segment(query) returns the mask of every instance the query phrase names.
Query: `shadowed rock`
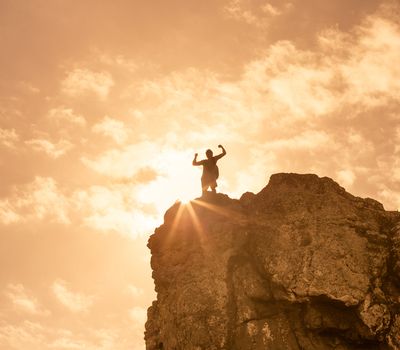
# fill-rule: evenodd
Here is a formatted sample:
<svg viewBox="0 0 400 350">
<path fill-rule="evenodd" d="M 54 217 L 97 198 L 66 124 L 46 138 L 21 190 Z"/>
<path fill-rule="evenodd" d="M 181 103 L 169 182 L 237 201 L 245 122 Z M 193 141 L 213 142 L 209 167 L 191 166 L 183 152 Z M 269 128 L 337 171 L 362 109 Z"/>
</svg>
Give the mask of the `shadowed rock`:
<svg viewBox="0 0 400 350">
<path fill-rule="evenodd" d="M 151 263 L 157 298 L 149 309 L 145 336 L 147 350 L 164 349 L 170 350 L 230 349 L 313 350 L 336 349 L 400 349 L 400 213 L 386 211 L 376 200 L 354 197 L 332 180 L 314 175 L 277 174 L 272 176 L 268 185 L 258 194 L 245 193 L 239 201 L 222 194 L 211 195 L 196 200 L 185 206 L 177 203 L 166 212 L 164 222 L 148 240 L 152 255 Z"/>
</svg>

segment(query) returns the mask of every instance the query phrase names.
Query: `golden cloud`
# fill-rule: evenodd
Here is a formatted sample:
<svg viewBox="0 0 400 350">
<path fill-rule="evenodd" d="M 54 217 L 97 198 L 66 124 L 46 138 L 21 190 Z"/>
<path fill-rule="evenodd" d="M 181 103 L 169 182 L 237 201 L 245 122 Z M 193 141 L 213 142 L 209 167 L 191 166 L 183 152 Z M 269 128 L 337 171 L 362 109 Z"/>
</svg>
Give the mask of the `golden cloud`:
<svg viewBox="0 0 400 350">
<path fill-rule="evenodd" d="M 102 72 L 97 72 L 84 68 L 77 68 L 67 73 L 66 78 L 62 82 L 62 91 L 67 94 L 74 97 L 84 95 L 88 93 L 93 93 L 102 99 L 106 98 L 108 95 L 110 90 L 114 84 L 112 76 L 109 72 L 101 71 Z"/>
</svg>

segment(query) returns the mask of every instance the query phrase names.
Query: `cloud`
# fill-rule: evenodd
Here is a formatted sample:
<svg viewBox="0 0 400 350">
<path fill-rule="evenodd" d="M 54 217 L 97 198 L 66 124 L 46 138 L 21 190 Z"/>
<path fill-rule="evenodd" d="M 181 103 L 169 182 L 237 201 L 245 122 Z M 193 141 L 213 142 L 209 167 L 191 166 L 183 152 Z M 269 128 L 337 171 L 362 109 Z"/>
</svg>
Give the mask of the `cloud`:
<svg viewBox="0 0 400 350">
<path fill-rule="evenodd" d="M 293 136 L 266 142 L 264 146 L 266 150 L 278 150 L 283 151 L 289 149 L 297 150 L 306 149 L 314 149 L 329 146 L 333 151 L 335 148 L 331 136 L 327 133 L 321 130 L 307 130 L 297 134 L 293 135 Z"/>
<path fill-rule="evenodd" d="M 337 173 L 337 178 L 340 184 L 346 187 L 348 187 L 352 186 L 356 178 L 356 176 L 354 172 L 351 170 L 348 169 L 344 170 L 339 170 Z"/>
<path fill-rule="evenodd" d="M 19 221 L 23 219 L 17 212 L 18 211 L 13 208 L 13 206 L 8 199 L 2 200 L 0 200 L 0 221 L 1 223 L 6 225 L 14 223 Z"/>
<path fill-rule="evenodd" d="M 84 223 L 88 226 L 100 232 L 114 232 L 134 238 L 142 234 L 150 234 L 159 223 L 158 216 L 158 212 L 151 208 L 151 211 L 146 211 L 145 204 L 137 200 L 137 185 L 133 184 L 117 184 L 108 186 L 92 186 L 88 189 L 78 191 L 74 193 L 74 201 L 82 214 L 84 212 Z"/>
<path fill-rule="evenodd" d="M 120 327 L 112 325 L 106 328 L 99 328 L 98 326 L 90 325 L 83 327 L 60 328 L 54 325 L 50 325 L 24 320 L 15 324 L 11 323 L 0 325 L 0 349 L 55 350 L 124 350 L 128 349 L 139 350 L 144 348 L 143 333 L 143 328 L 136 327 L 136 328 L 124 321 Z"/>
<path fill-rule="evenodd" d="M 112 67 L 116 66 L 120 68 L 123 68 L 129 72 L 135 72 L 138 68 L 138 63 L 131 59 L 129 59 L 123 55 L 112 55 L 102 52 L 98 52 L 100 61 Z"/>
<path fill-rule="evenodd" d="M 72 108 L 68 108 L 61 106 L 59 107 L 50 109 L 47 115 L 48 118 L 59 122 L 64 122 L 64 121 L 75 124 L 81 126 L 85 126 L 86 122 L 85 118 L 84 117 L 80 115 L 75 113 Z"/>
<path fill-rule="evenodd" d="M 348 54 L 348 58 L 340 63 L 339 70 L 347 86 L 345 96 L 354 103 L 361 103 L 368 107 L 372 107 L 388 103 L 388 99 L 398 99 L 400 95 L 399 91 L 400 83 L 398 79 L 400 76 L 400 67 L 391 63 L 400 59 L 400 35 L 399 26 L 384 18 L 370 15 L 358 29 L 358 41 L 354 43 L 354 37 L 346 38 L 347 40 L 338 41 L 335 33 L 325 36 L 321 35 L 321 40 L 325 40 L 339 52 L 342 50 Z"/>
<path fill-rule="evenodd" d="M 62 91 L 68 95 L 74 97 L 84 95 L 88 93 L 93 93 L 102 99 L 106 98 L 114 84 L 112 76 L 109 72 L 101 71 L 103 72 L 96 72 L 85 68 L 81 69 L 77 68 L 67 73 L 67 77 L 62 81 Z"/>
<path fill-rule="evenodd" d="M 25 145 L 26 144 L 36 151 L 45 153 L 52 158 L 56 159 L 66 154 L 69 150 L 73 148 L 73 144 L 66 140 L 61 140 L 56 143 L 52 143 L 51 141 L 44 139 L 33 139 L 31 140 L 25 141 Z"/>
<path fill-rule="evenodd" d="M 338 29 L 331 29 L 319 34 L 320 46 L 314 51 L 302 50 L 289 41 L 279 41 L 272 45 L 255 59 L 245 65 L 242 76 L 236 81 L 226 82 L 216 74 L 192 69 L 173 73 L 159 80 L 143 82 L 139 88 L 138 94 L 145 101 L 149 100 L 157 101 L 157 109 L 153 108 L 145 111 L 146 115 L 155 115 L 169 114 L 169 126 L 179 130 L 178 121 L 191 128 L 204 124 L 211 130 L 220 122 L 229 131 L 231 126 L 251 130 L 261 121 L 280 128 L 292 123 L 295 119 L 315 121 L 316 117 L 329 116 L 339 113 L 347 107 L 352 108 L 350 115 L 340 117 L 351 118 L 368 109 L 387 105 L 389 100 L 398 101 L 400 68 L 394 63 L 400 60 L 400 30 L 398 25 L 375 14 L 367 18 L 351 32 L 345 34 Z M 163 120 L 159 118 L 160 124 L 164 127 Z M 178 110 L 181 116 L 176 116 Z"/>
<path fill-rule="evenodd" d="M 26 185 L 15 187 L 10 196 L 0 200 L 0 223 L 6 225 L 36 221 L 43 221 L 70 224 L 73 216 L 78 212 L 81 219 L 75 224 L 83 224 L 100 232 L 114 232 L 134 238 L 142 234 L 150 234 L 159 223 L 160 207 L 149 202 L 150 197 L 145 201 L 137 200 L 138 193 L 142 193 L 144 183 L 132 181 L 124 182 L 107 186 L 92 186 L 88 188 L 78 189 L 68 194 L 61 190 L 54 179 L 49 177 L 36 177 L 32 182 Z M 154 178 L 154 172 L 143 171 L 143 175 L 138 172 L 138 179 L 147 182 L 142 176 Z M 150 195 L 153 201 L 156 192 Z M 162 209 L 166 209 L 164 199 Z"/>
<path fill-rule="evenodd" d="M 110 150 L 92 159 L 85 159 L 85 164 L 100 173 L 110 176 L 131 176 L 135 172 L 129 159 L 137 159 L 139 166 L 150 166 L 163 175 L 162 168 L 157 166 L 169 152 L 175 153 L 185 147 L 194 149 L 221 142 L 228 146 L 228 157 L 222 164 L 221 190 L 225 189 L 222 180 L 227 181 L 229 193 L 241 193 L 256 183 L 264 184 L 270 171 L 314 172 L 340 179 L 347 186 L 364 189 L 364 195 L 381 197 L 379 189 L 369 185 L 368 174 L 380 177 L 397 194 L 395 161 L 391 158 L 380 156 L 398 151 L 397 133 L 399 102 L 400 67 L 395 63 L 400 61 L 400 25 L 379 11 L 364 18 L 362 22 L 346 32 L 334 27 L 319 33 L 317 45 L 311 50 L 300 48 L 290 41 L 279 41 L 266 48 L 255 58 L 244 65 L 242 74 L 236 79 L 227 80 L 216 73 L 193 68 L 177 71 L 157 79 L 146 80 L 129 88 L 131 96 L 137 96 L 141 111 L 146 117 L 139 126 L 146 137 L 157 141 L 158 148 L 145 147 L 141 143 L 121 149 Z M 154 189 L 165 179 L 161 177 L 147 186 Z M 233 1 L 233 11 L 247 2 Z M 172 173 L 176 170 L 166 170 L 167 177 L 173 183 Z M 154 192 L 160 191 L 168 197 L 168 189 L 159 187 Z M 248 156 L 256 151 L 257 157 Z M 245 177 L 249 171 L 253 177 Z M 182 162 L 191 161 L 182 158 Z"/>
<path fill-rule="evenodd" d="M 245 9 L 243 5 L 243 1 L 239 0 L 232 0 L 225 8 L 225 13 L 229 15 L 229 17 L 230 17 L 237 20 L 243 21 L 249 24 L 259 24 L 258 19 L 254 13 L 249 9 Z"/>
<path fill-rule="evenodd" d="M 267 14 L 271 15 L 272 16 L 278 16 L 282 14 L 282 10 L 276 7 L 269 3 L 266 3 L 261 6 L 261 10 Z M 287 8 L 291 6 L 292 5 L 289 3 L 284 6 Z"/>
<path fill-rule="evenodd" d="M 293 5 L 289 2 L 284 3 L 279 6 L 275 6 L 270 3 L 266 2 L 256 2 L 249 0 L 231 0 L 224 8 L 224 14 L 229 17 L 237 21 L 245 23 L 260 28 L 266 28 L 269 24 L 271 18 L 279 16 L 291 9 Z"/>
<path fill-rule="evenodd" d="M 61 349 L 66 350 L 71 349 L 73 350 L 78 349 L 76 350 L 83 349 L 81 350 L 87 349 L 87 343 L 81 340 L 77 339 L 71 335 L 67 336 L 63 336 L 56 339 L 50 343 L 48 347 L 51 349 Z"/>
<path fill-rule="evenodd" d="M 113 329 L 87 329 L 84 334 L 75 334 L 71 331 L 67 329 L 61 329 L 56 332 L 55 336 L 56 339 L 49 344 L 48 348 L 57 350 L 61 349 L 66 350 L 71 349 L 94 350 L 104 350 L 115 349 L 117 348 L 118 336 L 117 332 Z"/>
<path fill-rule="evenodd" d="M 87 312 L 92 305 L 94 301 L 94 297 L 86 295 L 85 294 L 71 291 L 67 283 L 63 280 L 59 279 L 53 283 L 51 288 L 58 301 L 73 313 Z"/>
<path fill-rule="evenodd" d="M 128 139 L 129 132 L 126 125 L 122 121 L 110 118 L 111 117 L 106 116 L 102 121 L 96 124 L 92 128 L 92 132 L 99 133 L 112 138 L 116 143 L 120 144 L 124 144 Z"/>
<path fill-rule="evenodd" d="M 109 150 L 93 159 L 82 159 L 85 165 L 99 173 L 116 179 L 122 178 L 132 180 L 130 187 L 125 187 L 125 193 L 136 199 L 136 203 L 147 204 L 153 204 L 156 209 L 157 216 L 161 217 L 162 213 L 174 202 L 178 199 L 187 200 L 198 196 L 198 182 L 196 178 L 199 172 L 191 165 L 194 151 L 190 149 L 180 150 L 168 144 L 164 145 L 146 142 L 141 142 L 136 144 Z M 140 214 L 136 216 L 134 211 L 130 217 L 138 221 L 135 226 L 152 229 L 146 224 L 146 220 L 153 225 L 156 221 Z M 111 212 L 111 208 L 106 207 L 107 212 Z M 114 208 L 118 208 L 117 203 L 114 203 Z M 120 222 L 126 222 L 127 218 Z M 106 218 L 103 212 L 102 217 Z M 152 171 L 145 170 L 152 169 Z"/>
<path fill-rule="evenodd" d="M 147 311 L 145 308 L 136 306 L 132 308 L 129 311 L 130 318 L 136 323 L 134 324 L 142 325 L 146 322 L 147 316 Z"/>
<path fill-rule="evenodd" d="M 41 349 L 39 344 L 46 344 L 46 331 L 41 323 L 25 320 L 18 325 L 11 324 L 1 325 L 0 328 L 0 344 L 2 348 L 7 349 L 32 349 L 37 350 Z"/>
<path fill-rule="evenodd" d="M 82 163 L 99 173 L 116 178 L 132 178 L 137 173 L 138 169 L 146 168 L 152 163 L 152 159 L 159 154 L 159 147 L 154 143 L 147 141 L 139 142 L 135 144 L 126 146 L 121 149 L 111 149 L 98 156 L 93 159 L 82 157 Z"/>
<path fill-rule="evenodd" d="M 132 296 L 136 298 L 143 295 L 144 294 L 144 290 L 133 285 L 129 285 L 127 288 L 128 293 Z"/>
<path fill-rule="evenodd" d="M 22 284 L 8 284 L 5 289 L 5 294 L 9 299 L 17 310 L 25 312 L 29 314 L 36 315 L 48 315 L 51 313 L 42 307 L 38 301 L 32 294 L 28 292 Z"/>
<path fill-rule="evenodd" d="M 36 177 L 31 183 L 15 188 L 12 194 L 7 198 L 0 200 L 0 222 L 4 224 L 9 224 L 23 221 L 48 219 L 55 222 L 66 224 L 70 222 L 68 215 L 68 201 L 58 188 L 56 181 L 50 177 Z"/>
<path fill-rule="evenodd" d="M 15 148 L 15 144 L 19 141 L 19 137 L 15 130 L 16 129 L 4 129 L 0 128 L 0 145 L 2 145 L 8 148 Z"/>
<path fill-rule="evenodd" d="M 377 198 L 383 202 L 383 203 L 387 203 L 391 206 L 389 207 L 395 208 L 395 210 L 400 210 L 400 193 L 399 191 L 395 191 L 384 183 L 382 182 L 381 182 L 377 184 L 378 189 Z M 386 205 L 385 204 L 386 209 L 388 209 Z"/>
<path fill-rule="evenodd" d="M 25 81 L 21 81 L 18 83 L 18 87 L 24 92 L 31 94 L 36 94 L 40 93 L 40 89 L 32 84 L 31 82 Z"/>
</svg>

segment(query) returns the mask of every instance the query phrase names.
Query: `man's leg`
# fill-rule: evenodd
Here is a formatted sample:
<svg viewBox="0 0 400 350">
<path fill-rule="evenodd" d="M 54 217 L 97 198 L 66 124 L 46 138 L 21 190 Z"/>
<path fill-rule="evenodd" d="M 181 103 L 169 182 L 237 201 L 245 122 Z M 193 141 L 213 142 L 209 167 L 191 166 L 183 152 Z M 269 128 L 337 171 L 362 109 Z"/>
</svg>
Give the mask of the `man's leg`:
<svg viewBox="0 0 400 350">
<path fill-rule="evenodd" d="M 202 195 L 205 195 L 207 192 L 207 190 L 209 186 L 207 182 L 207 180 L 206 182 L 203 178 L 201 181 L 202 189 Z"/>
<path fill-rule="evenodd" d="M 217 183 L 215 179 L 210 185 L 211 189 L 213 193 L 217 193 L 216 192 Z"/>
</svg>

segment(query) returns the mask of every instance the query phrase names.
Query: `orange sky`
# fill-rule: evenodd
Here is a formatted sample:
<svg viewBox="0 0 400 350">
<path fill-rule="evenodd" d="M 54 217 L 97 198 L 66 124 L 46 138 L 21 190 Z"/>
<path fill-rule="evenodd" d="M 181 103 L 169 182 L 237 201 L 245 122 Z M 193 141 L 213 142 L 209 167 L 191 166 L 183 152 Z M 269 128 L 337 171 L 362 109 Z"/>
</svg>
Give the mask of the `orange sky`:
<svg viewBox="0 0 400 350">
<path fill-rule="evenodd" d="M 193 154 L 223 144 L 229 153 L 220 163 L 219 190 L 236 198 L 246 191 L 258 192 L 275 172 L 313 173 L 334 178 L 352 194 L 379 199 L 389 211 L 400 208 L 400 31 L 398 2 L 374 0 L 270 0 L 202 0 L 134 1 L 0 0 L 0 165 L 1 169 L 0 204 L 0 348 L 6 350 L 84 349 L 127 350 L 143 349 L 143 327 L 146 309 L 154 298 L 146 240 L 161 221 L 163 213 L 176 200 L 200 195 L 200 170 L 191 166 Z"/>
</svg>

